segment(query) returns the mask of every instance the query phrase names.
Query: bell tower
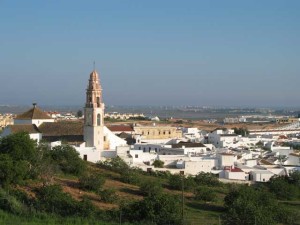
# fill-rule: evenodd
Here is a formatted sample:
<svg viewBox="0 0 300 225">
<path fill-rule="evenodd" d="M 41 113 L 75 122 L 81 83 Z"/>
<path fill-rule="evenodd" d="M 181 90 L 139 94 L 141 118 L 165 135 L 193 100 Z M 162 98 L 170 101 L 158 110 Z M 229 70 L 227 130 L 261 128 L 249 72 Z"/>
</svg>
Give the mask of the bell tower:
<svg viewBox="0 0 300 225">
<path fill-rule="evenodd" d="M 105 107 L 102 101 L 102 90 L 98 74 L 95 69 L 90 75 L 88 86 L 86 90 L 86 103 L 84 109 L 84 139 L 86 143 L 86 147 L 96 147 L 97 150 L 104 150 L 104 109 Z"/>
</svg>

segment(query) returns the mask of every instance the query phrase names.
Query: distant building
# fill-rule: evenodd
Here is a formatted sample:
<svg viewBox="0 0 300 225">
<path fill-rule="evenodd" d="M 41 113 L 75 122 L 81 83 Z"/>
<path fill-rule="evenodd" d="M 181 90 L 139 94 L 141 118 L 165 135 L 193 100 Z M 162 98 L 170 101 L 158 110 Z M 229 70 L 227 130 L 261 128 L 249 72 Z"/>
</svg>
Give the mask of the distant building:
<svg viewBox="0 0 300 225">
<path fill-rule="evenodd" d="M 165 139 L 182 138 L 182 131 L 176 128 L 177 127 L 165 126 L 142 126 L 136 125 L 133 127 L 135 134 L 141 135 L 142 140 L 161 139 Z"/>
<path fill-rule="evenodd" d="M 144 114 L 140 113 L 141 114 L 137 113 L 121 113 L 114 112 L 110 113 L 105 113 L 105 118 L 114 119 L 125 120 L 137 118 L 146 118 Z"/>
<path fill-rule="evenodd" d="M 217 129 L 208 134 L 208 142 L 214 145 L 215 147 L 220 148 L 228 147 L 231 144 L 238 141 L 239 137 L 238 135 L 234 133 L 234 130 L 230 129 Z"/>
</svg>

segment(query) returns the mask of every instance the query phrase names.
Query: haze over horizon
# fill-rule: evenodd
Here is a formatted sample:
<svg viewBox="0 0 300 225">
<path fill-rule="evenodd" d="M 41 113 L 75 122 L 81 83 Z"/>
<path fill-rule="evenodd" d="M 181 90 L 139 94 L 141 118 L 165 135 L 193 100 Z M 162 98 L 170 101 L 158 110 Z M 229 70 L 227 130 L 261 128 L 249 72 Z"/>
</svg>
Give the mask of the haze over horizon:
<svg viewBox="0 0 300 225">
<path fill-rule="evenodd" d="M 33 102 L 43 105 L 83 105 L 85 100 L 85 91 L 90 73 L 93 69 L 93 61 L 96 61 L 96 69 L 99 73 L 103 89 L 104 101 L 107 105 L 186 105 L 272 107 L 299 107 L 299 64 L 300 46 L 299 42 L 300 30 L 300 2 L 295 0 L 285 1 L 273 0 L 257 1 L 245 1 L 231 0 L 222 2 L 189 0 L 143 1 L 69 1 L 59 2 L 31 0 L 19 3 L 4 0 L 0 2 L 0 105 L 29 105 Z"/>
</svg>

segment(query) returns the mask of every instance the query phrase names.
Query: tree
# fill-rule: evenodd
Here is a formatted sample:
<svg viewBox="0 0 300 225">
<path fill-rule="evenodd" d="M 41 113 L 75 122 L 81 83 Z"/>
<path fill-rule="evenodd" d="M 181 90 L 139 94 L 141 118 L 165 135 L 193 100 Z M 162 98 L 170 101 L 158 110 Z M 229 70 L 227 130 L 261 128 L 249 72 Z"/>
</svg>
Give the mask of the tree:
<svg viewBox="0 0 300 225">
<path fill-rule="evenodd" d="M 224 217 L 224 224 L 227 225 L 240 225 L 238 224 L 251 225 L 255 224 L 260 225 L 269 225 L 276 224 L 283 221 L 278 215 L 279 211 L 284 210 L 280 207 L 272 194 L 268 192 L 262 190 L 256 190 L 252 187 L 244 186 L 240 186 L 242 187 L 231 190 L 224 200 L 227 211 Z"/>
<path fill-rule="evenodd" d="M 296 185 L 296 186 L 300 187 L 300 171 L 294 171 L 290 173 L 290 177 L 291 183 Z"/>
<path fill-rule="evenodd" d="M 183 175 L 177 174 L 173 174 L 175 175 L 170 175 L 169 179 L 168 180 L 168 184 L 171 189 L 180 190 L 182 189 L 182 184 L 184 177 Z"/>
<path fill-rule="evenodd" d="M 0 139 L 0 153 L 10 155 L 11 158 L 15 160 L 24 160 L 29 162 L 30 164 L 30 168 L 36 161 L 37 149 L 37 145 L 36 141 L 31 139 L 29 136 L 29 134 L 24 132 L 19 132 L 21 133 L 12 134 Z"/>
<path fill-rule="evenodd" d="M 141 201 L 133 203 L 123 209 L 124 213 L 125 219 L 132 222 L 136 222 L 139 221 L 141 225 L 146 222 L 151 222 L 158 225 L 161 224 L 172 224 L 174 225 L 179 224 L 180 220 L 179 215 L 180 217 L 180 211 L 179 200 L 174 196 L 161 193 L 162 194 L 151 195 L 147 196 Z"/>
<path fill-rule="evenodd" d="M 195 181 L 197 185 L 201 185 L 214 186 L 221 185 L 221 184 L 217 177 L 210 173 L 201 172 L 199 173 L 195 176 Z"/>
<path fill-rule="evenodd" d="M 114 171 L 121 173 L 125 172 L 129 170 L 130 170 L 130 168 L 124 160 L 123 160 L 118 156 L 109 160 L 107 160 L 103 162 L 99 162 L 98 165 L 103 167 L 108 168 Z"/>
<path fill-rule="evenodd" d="M 0 154 L 0 180 L 2 187 L 6 187 L 8 185 L 13 182 L 15 174 L 14 169 L 14 163 L 11 157 L 7 154 Z"/>
<path fill-rule="evenodd" d="M 76 116 L 79 118 L 83 116 L 83 114 L 82 110 L 78 110 Z"/>
<path fill-rule="evenodd" d="M 97 191 L 97 193 L 100 197 L 103 202 L 110 203 L 114 203 L 118 198 L 116 194 L 116 191 L 113 189 L 101 189 Z"/>
<path fill-rule="evenodd" d="M 163 189 L 161 183 L 156 181 L 146 181 L 142 183 L 140 187 L 140 191 L 145 195 L 147 196 L 152 195 L 154 195 L 162 193 Z"/>
<path fill-rule="evenodd" d="M 195 199 L 197 200 L 210 201 L 214 201 L 216 197 L 216 193 L 210 188 L 203 186 L 204 187 L 200 187 L 196 188 L 194 194 L 195 192 Z"/>
<path fill-rule="evenodd" d="M 248 136 L 249 134 L 249 132 L 247 128 L 236 128 L 235 126 L 234 131 L 234 133 L 238 135 L 242 135 L 244 138 L 244 136 Z"/>
<path fill-rule="evenodd" d="M 42 211 L 54 213 L 64 216 L 76 215 L 79 209 L 79 207 L 78 202 L 73 199 L 69 194 L 63 192 L 61 186 L 57 185 L 50 185 L 41 188 L 37 190 L 37 194 L 38 208 Z"/>
<path fill-rule="evenodd" d="M 104 184 L 105 182 L 105 178 L 100 174 L 87 174 L 80 177 L 79 182 L 80 187 L 86 190 L 95 191 L 99 190 Z"/>
<path fill-rule="evenodd" d="M 85 172 L 86 168 L 86 163 L 79 157 L 79 153 L 72 147 L 68 145 L 60 145 L 62 146 L 57 146 L 53 148 L 50 152 L 50 155 L 52 159 L 59 167 L 63 172 L 72 174 L 77 175 L 83 174 Z"/>
<path fill-rule="evenodd" d="M 297 196 L 298 192 L 298 188 L 294 185 L 289 183 L 289 178 L 286 176 L 274 176 L 270 179 L 269 184 L 269 188 L 271 192 L 275 194 L 278 199 L 283 200 L 291 200 Z"/>
<path fill-rule="evenodd" d="M 164 164 L 164 162 L 160 160 L 155 160 L 152 165 L 156 168 L 163 168 Z"/>
</svg>

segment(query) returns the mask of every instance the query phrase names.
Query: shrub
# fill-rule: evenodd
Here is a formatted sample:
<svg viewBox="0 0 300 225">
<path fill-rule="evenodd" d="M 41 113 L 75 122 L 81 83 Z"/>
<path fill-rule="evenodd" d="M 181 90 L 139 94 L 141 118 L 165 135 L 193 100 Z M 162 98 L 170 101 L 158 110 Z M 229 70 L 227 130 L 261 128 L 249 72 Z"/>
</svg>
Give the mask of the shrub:
<svg viewBox="0 0 300 225">
<path fill-rule="evenodd" d="M 155 160 L 152 165 L 156 168 L 163 168 L 164 164 L 164 162 L 160 160 Z"/>
<path fill-rule="evenodd" d="M 194 179 L 197 185 L 203 185 L 212 186 L 216 186 L 221 185 L 221 183 L 218 179 L 217 177 L 210 173 L 201 172 L 197 174 Z"/>
<path fill-rule="evenodd" d="M 229 193 L 225 198 L 225 206 L 227 210 L 224 219 L 224 225 L 247 224 L 253 224 L 268 225 L 277 224 L 286 220 L 286 218 L 282 218 L 279 212 L 283 210 L 278 203 L 272 194 L 268 192 L 262 190 L 256 190 L 252 187 L 244 186 L 240 187 L 230 191 Z"/>
<path fill-rule="evenodd" d="M 42 211 L 59 214 L 59 215 L 66 216 L 77 215 L 80 208 L 77 201 L 74 200 L 69 194 L 62 192 L 62 190 L 61 186 L 57 185 L 50 185 L 41 188 L 37 190 L 37 194 L 38 208 Z"/>
<path fill-rule="evenodd" d="M 175 174 L 173 175 L 171 175 L 168 180 L 168 184 L 171 189 L 180 190 L 182 189 L 182 185 L 184 177 L 183 175 Z"/>
<path fill-rule="evenodd" d="M 116 191 L 113 189 L 101 189 L 97 191 L 97 193 L 103 202 L 110 203 L 115 203 L 118 198 L 116 194 Z"/>
<path fill-rule="evenodd" d="M 82 176 L 79 180 L 79 184 L 81 188 L 86 190 L 95 191 L 99 190 L 104 184 L 105 182 L 105 178 L 100 174 L 89 174 Z"/>
<path fill-rule="evenodd" d="M 196 184 L 193 177 L 191 176 L 186 177 L 183 175 L 177 174 L 173 174 L 175 175 L 171 175 L 168 180 L 168 184 L 171 189 L 180 190 L 182 190 L 182 187 L 185 190 L 192 190 L 194 189 Z"/>
<path fill-rule="evenodd" d="M 174 225 L 179 224 L 180 220 L 179 218 L 180 212 L 179 202 L 180 202 L 177 198 L 172 195 L 162 194 L 158 194 L 156 195 L 150 195 L 146 197 L 141 201 L 133 203 L 123 209 L 125 220 L 132 222 L 140 222 L 137 224 L 147 224 L 147 222 L 152 222 L 152 224 L 172 224 Z"/>
<path fill-rule="evenodd" d="M 2 187 L 6 187 L 10 184 L 21 184 L 28 176 L 29 169 L 28 167 L 29 165 L 27 161 L 21 160 L 15 161 L 17 160 L 13 160 L 11 156 L 7 154 L 0 154 L 0 180 Z"/>
<path fill-rule="evenodd" d="M 273 177 L 270 179 L 269 186 L 270 191 L 275 194 L 278 199 L 285 200 L 291 200 L 298 196 L 298 188 L 294 185 L 289 183 L 288 177 L 283 176 L 279 176 L 277 177 Z"/>
<path fill-rule="evenodd" d="M 72 174 L 77 175 L 83 174 L 86 170 L 86 163 L 79 157 L 79 153 L 72 147 L 68 145 L 60 145 L 62 146 L 57 146 L 53 148 L 50 152 L 51 157 L 54 162 L 58 164 L 59 167 L 63 172 Z"/>
<path fill-rule="evenodd" d="M 139 184 L 141 179 L 140 178 L 140 174 L 139 176 L 138 172 L 133 171 L 129 170 L 127 171 L 126 171 L 122 173 L 121 174 L 120 180 L 123 182 L 127 183 L 132 184 L 138 185 Z"/>
<path fill-rule="evenodd" d="M 37 151 L 37 146 L 36 141 L 32 140 L 29 136 L 29 134 L 24 132 L 19 132 L 21 133 L 12 134 L 0 139 L 0 153 L 8 154 L 15 160 L 24 160 L 30 162 L 31 164 L 35 162 L 36 161 Z"/>
<path fill-rule="evenodd" d="M 116 157 L 111 159 L 103 162 L 99 162 L 98 165 L 101 167 L 109 168 L 110 169 L 117 172 L 121 173 L 129 170 L 131 168 L 126 164 L 127 163 L 118 156 Z"/>
<path fill-rule="evenodd" d="M 6 192 L 5 190 L 1 189 L 0 190 L 0 209 L 1 209 L 8 212 L 15 214 L 22 214 L 26 212 L 27 212 L 27 207 L 21 203 L 18 199 L 11 195 Z"/>
<path fill-rule="evenodd" d="M 154 195 L 162 193 L 163 189 L 161 183 L 153 181 L 146 181 L 142 183 L 140 187 L 140 191 L 144 194 L 142 195 Z"/>
<path fill-rule="evenodd" d="M 210 188 L 203 186 L 205 187 L 200 187 L 196 188 L 195 193 L 195 198 L 196 200 L 209 201 L 214 201 L 216 197 L 216 193 L 212 190 Z"/>
</svg>

